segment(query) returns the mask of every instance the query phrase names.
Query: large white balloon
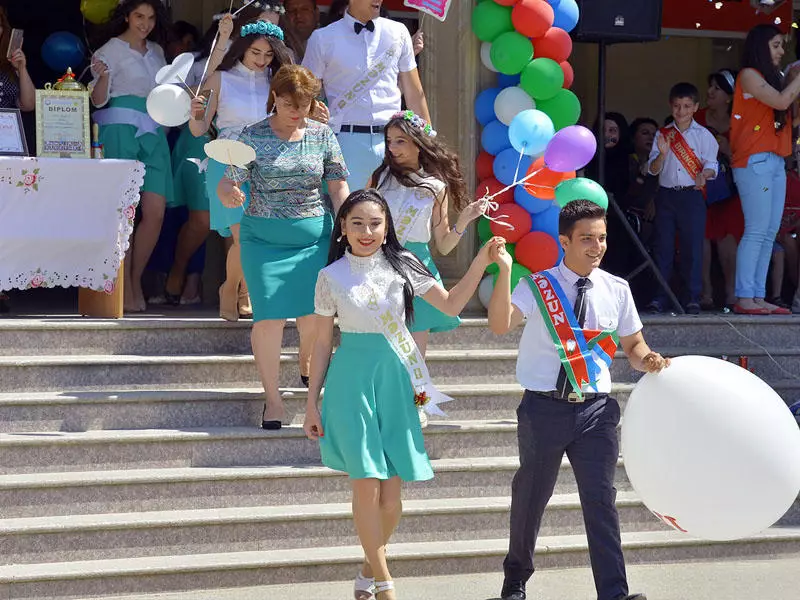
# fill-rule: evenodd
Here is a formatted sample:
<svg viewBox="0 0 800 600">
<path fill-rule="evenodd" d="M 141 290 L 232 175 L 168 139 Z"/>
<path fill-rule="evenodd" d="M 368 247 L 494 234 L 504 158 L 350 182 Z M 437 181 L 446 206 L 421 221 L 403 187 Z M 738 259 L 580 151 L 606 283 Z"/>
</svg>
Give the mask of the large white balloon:
<svg viewBox="0 0 800 600">
<path fill-rule="evenodd" d="M 487 309 L 488 309 L 494 286 L 494 279 L 493 275 L 486 275 L 481 281 L 478 288 L 478 297 L 482 305 Z"/>
<path fill-rule="evenodd" d="M 623 458 L 629 479 L 647 507 L 667 524 L 690 535 L 713 540 L 739 539 L 768 528 L 789 510 L 800 492 L 800 430 L 787 406 L 773 389 L 747 370 L 728 362 L 708 357 L 686 356 L 673 359 L 671 366 L 658 375 L 646 374 L 635 387 L 625 410 L 622 427 Z"/>
<path fill-rule="evenodd" d="M 514 118 L 522 111 L 527 110 L 535 109 L 536 105 L 534 99 L 526 92 L 521 88 L 517 86 L 512 86 L 504 89 L 499 93 L 495 100 L 494 107 L 497 119 L 506 125 L 510 125 Z"/>
<path fill-rule="evenodd" d="M 480 56 L 482 64 L 488 69 L 493 72 L 499 72 L 494 66 L 491 60 L 491 50 L 492 44 L 489 42 L 483 42 L 480 49 Z"/>
<path fill-rule="evenodd" d="M 154 88 L 147 97 L 146 105 L 147 111 L 151 118 L 159 124 L 166 127 L 176 127 L 182 125 L 188 121 L 190 117 L 191 99 L 188 93 L 182 88 L 173 84 L 162 84 Z"/>
</svg>

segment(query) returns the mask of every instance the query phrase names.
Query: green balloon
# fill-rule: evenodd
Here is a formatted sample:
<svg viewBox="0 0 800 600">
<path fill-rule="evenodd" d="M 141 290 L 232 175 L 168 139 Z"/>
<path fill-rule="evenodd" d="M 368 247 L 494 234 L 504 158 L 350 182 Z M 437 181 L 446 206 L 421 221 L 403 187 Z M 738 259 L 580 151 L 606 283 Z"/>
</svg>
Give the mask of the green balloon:
<svg viewBox="0 0 800 600">
<path fill-rule="evenodd" d="M 499 269 L 496 263 L 492 263 L 486 268 L 486 272 L 493 275 L 498 273 Z M 511 256 L 513 261 L 515 258 L 515 244 L 510 244 L 506 244 L 506 250 Z"/>
<path fill-rule="evenodd" d="M 511 268 L 511 289 L 513 293 L 513 291 L 521 279 L 532 274 L 532 272 L 521 264 L 514 262 Z M 498 275 L 494 273 L 493 278 L 494 285 L 496 285 Z"/>
<path fill-rule="evenodd" d="M 481 217 L 478 222 L 477 229 L 479 240 L 483 243 L 490 239 L 494 235 L 491 230 L 491 221 L 485 217 Z"/>
<path fill-rule="evenodd" d="M 497 37 L 506 32 L 510 32 L 514 30 L 511 15 L 513 8 L 502 6 L 492 1 L 479 3 L 474 9 L 472 16 L 472 29 L 476 36 L 483 42 L 493 42 Z"/>
<path fill-rule="evenodd" d="M 500 72 L 507 75 L 514 75 L 519 73 L 530 63 L 533 56 L 533 46 L 530 39 L 515 31 L 500 34 L 491 45 L 491 61 L 495 68 Z M 559 66 L 558 68 L 561 73 L 563 81 L 563 72 Z"/>
<path fill-rule="evenodd" d="M 537 101 L 537 109 L 540 102 L 556 97 L 559 91 L 563 89 L 564 79 L 564 72 L 560 65 L 550 58 L 536 58 L 526 65 L 521 73 L 520 87 Z"/>
<path fill-rule="evenodd" d="M 580 200 L 588 200 L 607 210 L 609 201 L 607 193 L 601 185 L 594 181 L 586 178 L 577 178 L 561 182 L 555 189 L 555 198 L 559 206 L 562 208 L 571 201 Z"/>
<path fill-rule="evenodd" d="M 560 89 L 554 97 L 537 103 L 537 109 L 542 111 L 550 117 L 557 131 L 569 126 L 577 124 L 581 114 L 581 107 L 580 102 L 575 94 L 571 91 L 567 89 Z"/>
</svg>

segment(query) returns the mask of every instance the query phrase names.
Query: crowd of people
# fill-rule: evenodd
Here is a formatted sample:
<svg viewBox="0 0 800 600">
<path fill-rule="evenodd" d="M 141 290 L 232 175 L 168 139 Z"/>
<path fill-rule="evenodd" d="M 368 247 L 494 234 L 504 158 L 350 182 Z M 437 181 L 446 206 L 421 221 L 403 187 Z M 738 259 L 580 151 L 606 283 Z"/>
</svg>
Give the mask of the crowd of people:
<svg viewBox="0 0 800 600">
<path fill-rule="evenodd" d="M 636 118 L 630 125 L 621 113 L 605 114 L 603 140 L 606 149 L 605 188 L 614 195 L 629 224 L 651 254 L 661 274 L 689 313 L 718 309 L 753 315 L 799 313 L 797 244 L 799 192 L 797 152 L 791 119 L 797 116 L 799 63 L 790 64 L 784 77 L 781 67 L 785 37 L 775 25 L 755 26 L 746 39 L 741 70 L 725 69 L 710 74 L 703 108 L 699 91 L 691 84 L 681 82 L 672 88 L 669 99 L 671 114 L 661 124 L 654 118 Z M 617 243 L 607 257 L 606 268 L 624 277 L 643 262 L 624 226 L 612 211 L 608 223 Z M 672 308 L 666 293 L 645 275 L 632 282 L 638 303 L 656 314 Z M 599 177 L 596 161 L 588 169 L 590 177 Z"/>
</svg>

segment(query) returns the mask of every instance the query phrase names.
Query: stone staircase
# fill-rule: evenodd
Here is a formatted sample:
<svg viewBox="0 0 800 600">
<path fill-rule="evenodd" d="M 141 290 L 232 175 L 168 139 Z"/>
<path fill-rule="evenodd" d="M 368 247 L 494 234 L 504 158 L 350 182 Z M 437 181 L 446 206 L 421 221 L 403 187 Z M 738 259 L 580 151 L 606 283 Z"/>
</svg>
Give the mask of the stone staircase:
<svg viewBox="0 0 800 600">
<path fill-rule="evenodd" d="M 259 430 L 262 402 L 249 345 L 249 323 L 229 324 L 213 318 L 142 318 L 108 321 L 64 319 L 0 320 L 0 598 L 46 600 L 338 580 L 353 577 L 361 556 L 350 517 L 350 486 L 347 477 L 320 467 L 317 446 L 305 439 L 298 424 L 273 433 Z M 457 401 L 447 405 L 449 419 L 433 421 L 424 434 L 436 474 L 434 481 L 406 486 L 404 518 L 390 551 L 395 577 L 499 571 L 506 548 L 511 478 L 517 466 L 515 411 L 522 391 L 513 379 L 519 331 L 501 338 L 491 334 L 482 319 L 467 319 L 457 331 L 433 336 L 429 362 L 434 379 Z M 747 355 L 750 367 L 792 402 L 800 396 L 800 318 L 648 318 L 644 332 L 651 346 L 667 354 Z M 627 560 L 631 563 L 800 555 L 800 501 L 773 529 L 738 542 L 704 542 L 664 528 L 638 500 L 619 461 L 617 478 L 618 500 Z M 566 459 L 540 537 L 540 568 L 585 566 L 588 558 L 575 482 Z M 302 415 L 306 391 L 298 388 L 296 330 L 287 326 L 280 378 L 290 413 Z M 622 359 L 612 365 L 616 396 L 624 402 L 638 377 Z"/>
</svg>

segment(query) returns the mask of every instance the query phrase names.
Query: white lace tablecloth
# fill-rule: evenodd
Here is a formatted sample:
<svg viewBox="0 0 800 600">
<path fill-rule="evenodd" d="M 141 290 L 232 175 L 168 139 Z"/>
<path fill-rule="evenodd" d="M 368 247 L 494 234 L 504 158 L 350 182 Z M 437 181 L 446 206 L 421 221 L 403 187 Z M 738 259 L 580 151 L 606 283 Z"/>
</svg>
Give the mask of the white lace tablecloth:
<svg viewBox="0 0 800 600">
<path fill-rule="evenodd" d="M 0 157 L 0 290 L 75 286 L 113 293 L 114 281 L 128 246 L 144 174 L 144 165 L 138 161 L 114 160 Z"/>
</svg>

